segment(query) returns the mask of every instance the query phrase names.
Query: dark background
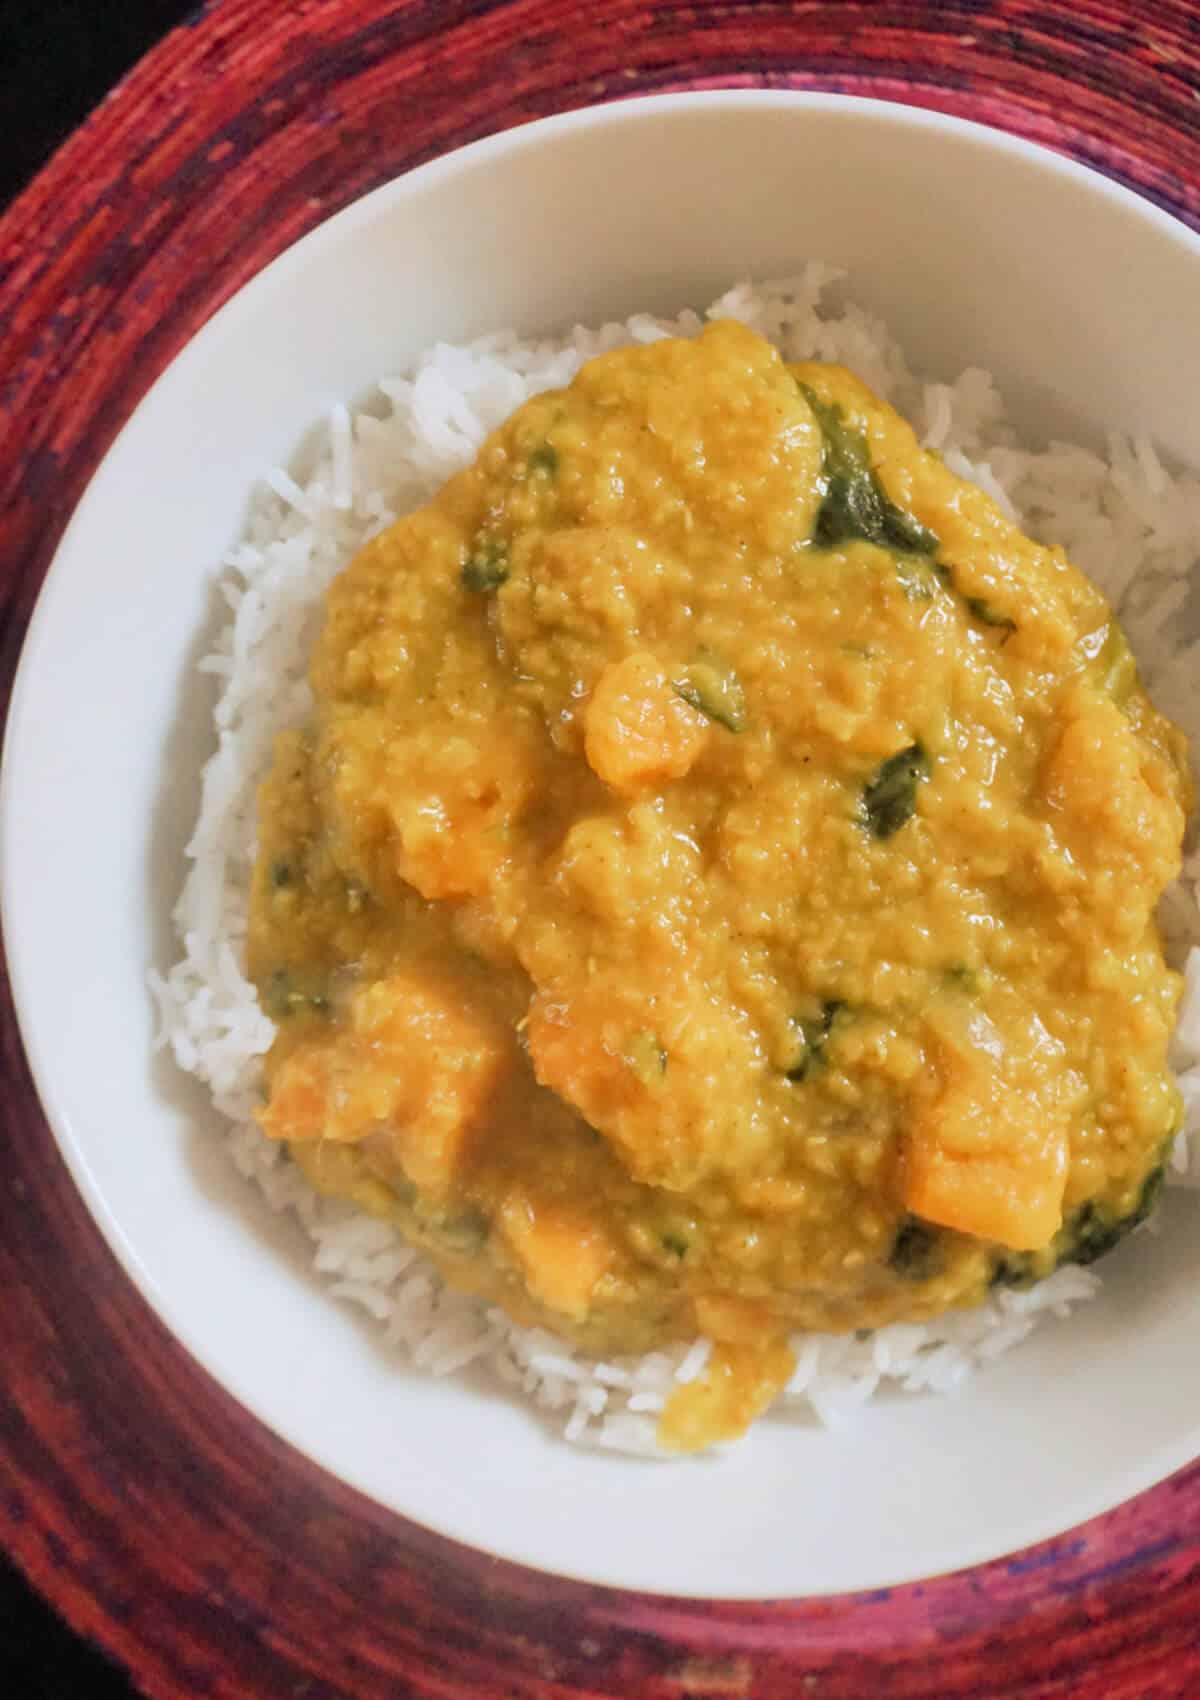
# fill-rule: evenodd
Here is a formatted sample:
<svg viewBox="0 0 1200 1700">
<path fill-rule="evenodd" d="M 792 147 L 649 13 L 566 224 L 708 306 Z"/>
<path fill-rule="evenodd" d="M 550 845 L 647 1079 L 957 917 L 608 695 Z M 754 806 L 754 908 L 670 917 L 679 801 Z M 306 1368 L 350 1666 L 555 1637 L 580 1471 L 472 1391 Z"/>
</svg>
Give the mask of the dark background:
<svg viewBox="0 0 1200 1700">
<path fill-rule="evenodd" d="M 196 8 L 196 0 L 35 0 L 0 0 L 0 207 L 4 207 L 95 105 L 152 44 Z"/>
<path fill-rule="evenodd" d="M 194 0 L 0 0 L 0 212 L 4 209 L 63 140 L 151 45 L 195 8 Z M 8 1700 L 136 1700 L 135 1690 L 106 1658 L 68 1631 L 0 1553 L 0 1694 Z"/>
</svg>

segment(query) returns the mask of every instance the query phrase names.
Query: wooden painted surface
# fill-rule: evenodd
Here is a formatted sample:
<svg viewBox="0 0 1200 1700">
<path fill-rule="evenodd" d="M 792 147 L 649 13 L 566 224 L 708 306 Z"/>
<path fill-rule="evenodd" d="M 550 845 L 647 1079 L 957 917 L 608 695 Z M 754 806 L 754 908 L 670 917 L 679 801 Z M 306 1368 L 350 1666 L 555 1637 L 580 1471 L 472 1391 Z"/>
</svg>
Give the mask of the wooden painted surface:
<svg viewBox="0 0 1200 1700">
<path fill-rule="evenodd" d="M 62 1612 L 119 1656 L 154 1700 L 341 1700 L 434 1695 L 443 1700 L 659 1700 L 732 1695 L 757 1700 L 1052 1700 L 1174 1700 L 1200 1694 L 1200 1466 L 1061 1540 L 973 1572 L 867 1596 L 755 1605 L 675 1602 L 558 1582 L 463 1550 L 396 1519 L 309 1466 L 255 1423 L 190 1362 L 119 1273 L 59 1161 L 28 1079 L 6 989 L 0 1007 L 3 1089 L 0 1105 L 0 1539 Z M 6 696 L 36 591 L 70 511 L 115 432 L 163 366 L 222 301 L 294 238 L 361 192 L 446 149 L 525 119 L 599 100 L 676 87 L 805 87 L 892 97 L 983 120 L 1073 153 L 1200 226 L 1200 10 L 1176 0 L 946 0 L 800 0 L 653 6 L 633 0 L 446 0 L 219 0 L 162 43 L 58 155 L 0 223 L 0 688 Z"/>
</svg>

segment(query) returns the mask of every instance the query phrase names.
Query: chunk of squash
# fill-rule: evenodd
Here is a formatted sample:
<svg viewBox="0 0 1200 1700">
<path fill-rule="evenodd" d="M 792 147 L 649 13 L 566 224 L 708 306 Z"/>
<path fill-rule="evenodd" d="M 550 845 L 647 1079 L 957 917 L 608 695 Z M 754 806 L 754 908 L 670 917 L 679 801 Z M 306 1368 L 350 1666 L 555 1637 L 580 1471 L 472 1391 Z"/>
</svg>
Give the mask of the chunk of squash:
<svg viewBox="0 0 1200 1700">
<path fill-rule="evenodd" d="M 595 1288 L 613 1262 L 613 1247 L 600 1225 L 576 1210 L 536 1201 L 518 1192 L 506 1198 L 498 1217 L 498 1228 L 511 1254 L 519 1265 L 527 1287 L 534 1298 L 549 1309 L 579 1322 L 586 1316 Z"/>
<path fill-rule="evenodd" d="M 761 1123 L 730 1099 L 725 1083 L 757 1065 L 756 1039 L 750 1024 L 713 994 L 701 978 L 652 981 L 643 964 L 643 983 L 621 983 L 611 974 L 596 982 L 537 993 L 530 1006 L 525 1035 L 537 1080 L 575 1108 L 584 1119 L 616 1147 L 629 1174 L 648 1184 L 686 1192 L 707 1172 L 746 1166 L 763 1150 Z"/>
<path fill-rule="evenodd" d="M 988 1068 L 958 1068 L 942 1091 L 919 1109 L 910 1126 L 904 1154 L 903 1193 L 906 1208 L 920 1218 L 1021 1251 L 1045 1248 L 1060 1228 L 1069 1154 L 1066 1128 L 1054 1122 L 1035 1098 L 1012 1089 Z"/>
<path fill-rule="evenodd" d="M 585 753 L 590 767 L 605 782 L 620 792 L 631 792 L 685 776 L 699 757 L 709 737 L 707 717 L 683 699 L 656 658 L 645 652 L 637 652 L 603 669 L 587 707 L 585 718 Z"/>
<path fill-rule="evenodd" d="M 486 894 L 496 873 L 511 853 L 512 831 L 533 789 L 535 764 L 528 727 L 523 723 L 508 732 L 469 738 L 449 728 L 444 738 L 434 743 L 426 736 L 398 742 L 390 752 L 384 807 L 395 835 L 395 871 L 429 901 L 458 899 Z"/>
<path fill-rule="evenodd" d="M 346 1024 L 302 1041 L 269 1067 L 269 1100 L 257 1117 L 267 1135 L 285 1141 L 327 1140 L 354 1143 L 380 1134 L 398 1165 L 417 1188 L 434 1196 L 446 1194 L 463 1163 L 469 1141 L 511 1060 L 511 1044 L 498 1026 L 456 1002 L 450 990 L 410 972 L 370 984 L 352 999 Z"/>
<path fill-rule="evenodd" d="M 1107 846 L 1110 855 L 1114 838 L 1135 850 L 1142 873 L 1161 885 L 1177 871 L 1178 843 L 1184 820 L 1175 790 L 1157 783 L 1162 764 L 1139 739 L 1128 719 L 1111 699 L 1080 688 L 1068 703 L 1065 723 L 1042 765 L 1039 785 L 1048 803 L 1073 829 L 1078 848 L 1085 854 Z"/>
<path fill-rule="evenodd" d="M 596 1127 L 607 1127 L 614 1116 L 637 1101 L 646 1088 L 643 1076 L 631 1060 L 629 1049 L 630 1026 L 626 1013 L 595 994 L 577 993 L 569 1005 L 539 995 L 530 1004 L 525 1035 L 537 1080 L 583 1113 Z"/>
</svg>

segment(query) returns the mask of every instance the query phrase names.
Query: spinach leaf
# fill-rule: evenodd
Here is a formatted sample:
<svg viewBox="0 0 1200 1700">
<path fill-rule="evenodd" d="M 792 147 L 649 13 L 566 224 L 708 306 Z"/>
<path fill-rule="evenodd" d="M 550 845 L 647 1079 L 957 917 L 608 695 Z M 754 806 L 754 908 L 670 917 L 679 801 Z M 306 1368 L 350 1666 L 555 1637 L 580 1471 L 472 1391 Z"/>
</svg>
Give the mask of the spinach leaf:
<svg viewBox="0 0 1200 1700">
<path fill-rule="evenodd" d="M 1065 1222 L 1046 1253 L 1009 1253 L 1000 1257 L 993 1270 L 991 1285 L 1024 1288 L 1064 1264 L 1088 1265 L 1105 1255 L 1148 1217 L 1156 1204 L 1164 1182 L 1171 1141 L 1167 1141 L 1163 1154 L 1146 1176 L 1133 1209 L 1122 1217 L 1115 1216 L 1102 1205 L 1089 1200 Z"/>
<path fill-rule="evenodd" d="M 999 613 L 983 598 L 969 596 L 964 599 L 966 608 L 971 615 L 982 624 L 1005 630 L 1008 634 L 1017 629 L 1016 622 L 1010 617 Z"/>
<path fill-rule="evenodd" d="M 812 1020 L 796 1019 L 793 1024 L 796 1030 L 797 1044 L 797 1059 L 784 1071 L 788 1080 L 797 1083 L 806 1080 L 815 1068 L 824 1061 L 823 1051 L 836 1019 L 846 1007 L 841 1000 L 828 1000 L 823 1003 L 820 1015 Z"/>
<path fill-rule="evenodd" d="M 1082 1265 L 1090 1264 L 1106 1253 L 1149 1216 L 1156 1203 L 1164 1182 L 1166 1163 L 1165 1157 L 1146 1177 L 1133 1210 L 1123 1218 L 1114 1218 L 1092 1202 L 1085 1203 L 1069 1225 L 1070 1241 L 1067 1253 L 1062 1260 Z"/>
<path fill-rule="evenodd" d="M 557 474 L 559 463 L 558 452 L 550 442 L 546 441 L 538 445 L 529 453 L 526 464 L 529 474 L 539 473 L 551 480 Z"/>
<path fill-rule="evenodd" d="M 260 992 L 261 1003 L 265 1013 L 273 1020 L 278 1021 L 303 1013 L 327 1016 L 332 1012 L 329 997 L 309 983 L 299 979 L 286 969 L 281 968 L 272 972 Z"/>
<path fill-rule="evenodd" d="M 743 689 L 735 673 L 709 651 L 702 650 L 695 661 L 688 666 L 683 676 L 675 682 L 676 693 L 690 705 L 735 734 L 741 732 L 745 725 L 745 698 Z"/>
<path fill-rule="evenodd" d="M 953 568 L 946 563 L 938 562 L 935 569 L 947 589 L 960 597 L 968 613 L 979 623 L 1005 631 L 1004 641 L 1018 627 L 1015 619 L 998 611 L 986 598 L 965 594 L 959 587 L 955 579 Z"/>
<path fill-rule="evenodd" d="M 927 756 L 919 743 L 915 743 L 885 760 L 865 787 L 863 793 L 862 806 L 865 823 L 874 836 L 880 839 L 888 838 L 906 824 L 915 812 L 917 784 L 929 777 L 930 768 Z"/>
<path fill-rule="evenodd" d="M 655 1087 L 666 1072 L 669 1059 L 667 1050 L 663 1047 L 657 1035 L 649 1030 L 642 1030 L 632 1035 L 623 1060 L 641 1083 L 648 1087 Z"/>
<path fill-rule="evenodd" d="M 815 526 L 814 542 L 825 549 L 853 539 L 862 539 L 893 552 L 932 555 L 940 545 L 937 535 L 913 516 L 891 502 L 870 462 L 865 434 L 847 425 L 838 406 L 823 402 L 810 388 L 799 386 L 817 420 L 824 439 L 823 479 L 826 488 Z"/>
<path fill-rule="evenodd" d="M 927 556 L 910 554 L 898 554 L 893 557 L 897 577 L 908 600 L 932 601 L 939 585 L 946 585 L 948 581 L 947 569 L 940 563 Z"/>
<path fill-rule="evenodd" d="M 1137 666 L 1125 635 L 1115 618 L 1110 623 L 1095 662 L 1098 687 L 1113 700 L 1118 707 L 1124 709 L 1138 683 Z"/>
<path fill-rule="evenodd" d="M 940 1265 L 940 1230 L 910 1215 L 901 1222 L 887 1260 L 889 1269 L 905 1278 L 918 1281 L 927 1279 L 938 1272 Z"/>
<path fill-rule="evenodd" d="M 496 589 L 509 578 L 510 565 L 507 546 L 503 541 L 491 539 L 478 539 L 461 570 L 460 580 L 464 588 L 475 593 L 485 593 Z"/>
<path fill-rule="evenodd" d="M 980 974 L 966 964 L 960 962 L 948 965 L 942 972 L 943 983 L 949 989 L 961 992 L 969 996 L 976 996 L 980 989 Z"/>
<path fill-rule="evenodd" d="M 459 1256 L 475 1256 L 481 1251 L 489 1236 L 491 1226 L 487 1217 L 480 1211 L 472 1208 L 459 1215 L 443 1215 L 424 1224 L 439 1241 L 450 1251 Z"/>
</svg>

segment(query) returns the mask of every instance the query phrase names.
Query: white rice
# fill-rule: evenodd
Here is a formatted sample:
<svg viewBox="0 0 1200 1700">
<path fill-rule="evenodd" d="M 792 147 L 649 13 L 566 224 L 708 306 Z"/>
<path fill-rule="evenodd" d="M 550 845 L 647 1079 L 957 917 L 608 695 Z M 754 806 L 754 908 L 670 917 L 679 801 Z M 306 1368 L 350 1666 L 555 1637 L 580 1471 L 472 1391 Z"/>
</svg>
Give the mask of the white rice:
<svg viewBox="0 0 1200 1700">
<path fill-rule="evenodd" d="M 699 331 L 703 318 L 689 310 L 671 323 L 644 316 L 533 343 L 503 331 L 462 347 L 438 344 L 398 375 L 384 379 L 369 412 L 333 407 L 321 448 L 306 467 L 267 473 L 241 542 L 224 558 L 221 588 L 230 616 L 201 667 L 218 681 L 217 749 L 204 770 L 200 814 L 187 854 L 192 866 L 174 916 L 184 954 L 165 977 L 152 973 L 162 1044 L 170 1044 L 180 1067 L 204 1080 L 225 1119 L 232 1159 L 275 1210 L 292 1212 L 314 1241 L 314 1261 L 333 1295 L 367 1311 L 415 1370 L 443 1376 L 480 1362 L 550 1416 L 568 1440 L 639 1453 L 654 1453 L 656 1418 L 674 1387 L 703 1371 L 707 1342 L 600 1363 L 544 1330 L 519 1328 L 498 1310 L 448 1291 L 430 1263 L 390 1226 L 314 1193 L 289 1159 L 252 1121 L 263 1056 L 274 1036 L 242 967 L 254 846 L 254 795 L 277 731 L 304 718 L 311 705 L 304 673 L 322 591 L 362 544 L 471 460 L 487 434 L 531 394 L 567 383 L 584 360 L 606 349 Z M 952 470 L 974 479 L 1038 538 L 1059 543 L 1115 602 L 1158 704 L 1200 738 L 1194 689 L 1200 644 L 1179 639 L 1190 570 L 1200 554 L 1200 481 L 1170 475 L 1149 441 L 1111 437 L 1104 455 L 1060 443 L 1034 453 L 1018 447 L 989 374 L 970 368 L 950 384 L 916 380 L 882 324 L 839 298 L 840 275 L 815 262 L 796 278 L 729 290 L 705 317 L 737 317 L 772 339 L 789 359 L 815 358 L 845 363 L 906 414 Z M 898 1324 L 864 1336 L 796 1335 L 797 1368 L 778 1405 L 832 1424 L 843 1421 L 886 1384 L 909 1392 L 952 1393 L 978 1368 L 1022 1341 L 1044 1316 L 1061 1316 L 1100 1287 L 1093 1271 L 1067 1266 L 1028 1292 L 999 1291 L 980 1307 L 921 1326 Z M 1200 937 L 1193 881 L 1200 877 L 1200 850 L 1191 851 L 1181 884 L 1165 899 L 1162 918 L 1186 977 L 1174 1058 L 1187 1115 L 1171 1166 L 1173 1180 L 1200 1186 L 1200 1048 Z"/>
</svg>

